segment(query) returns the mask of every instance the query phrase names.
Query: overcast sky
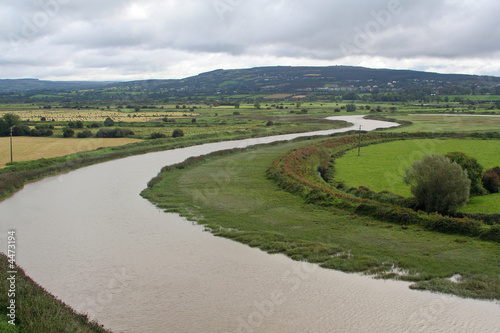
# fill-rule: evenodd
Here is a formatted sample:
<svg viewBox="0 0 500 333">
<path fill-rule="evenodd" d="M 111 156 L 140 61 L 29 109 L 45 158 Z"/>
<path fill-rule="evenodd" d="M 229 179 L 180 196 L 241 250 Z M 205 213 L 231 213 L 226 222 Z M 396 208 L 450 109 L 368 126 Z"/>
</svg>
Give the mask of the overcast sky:
<svg viewBox="0 0 500 333">
<path fill-rule="evenodd" d="M 54 80 L 118 80 L 182 78 L 221 68 L 225 69 L 280 65 L 305 66 L 352 65 L 379 68 L 412 69 L 447 73 L 462 73 L 500 76 L 500 0 L 212 0 L 1 0 L 0 8 L 0 78 L 36 78 Z"/>
</svg>

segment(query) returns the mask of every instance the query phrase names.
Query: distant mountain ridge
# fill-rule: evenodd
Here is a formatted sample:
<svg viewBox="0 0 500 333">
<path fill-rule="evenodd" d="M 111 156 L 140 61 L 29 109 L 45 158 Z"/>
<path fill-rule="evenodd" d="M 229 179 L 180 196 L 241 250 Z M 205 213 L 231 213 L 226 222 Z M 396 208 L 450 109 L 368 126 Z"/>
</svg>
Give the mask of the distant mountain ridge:
<svg viewBox="0 0 500 333">
<path fill-rule="evenodd" d="M 0 92 L 25 92 L 39 90 L 59 91 L 64 90 L 96 89 L 110 84 L 113 82 L 87 81 L 51 81 L 28 78 L 22 79 L 0 79 Z"/>
<path fill-rule="evenodd" d="M 276 66 L 272 67 L 263 67 L 225 70 L 219 69 L 183 79 L 157 80 L 143 80 L 114 83 L 110 82 L 74 81 L 70 82 L 62 81 L 44 81 L 35 79 L 5 80 L 0 80 L 0 92 L 25 92 L 39 90 L 47 90 L 51 91 L 66 90 L 100 89 L 126 91 L 151 92 L 173 92 L 183 95 L 243 94 L 260 93 L 297 93 L 318 90 L 336 90 L 340 89 L 357 90 L 393 87 L 401 89 L 417 86 L 422 87 L 428 87 L 436 89 L 443 86 L 492 87 L 500 85 L 500 77 L 459 74 L 444 74 L 408 70 L 376 69 L 348 66 L 309 67 Z"/>
</svg>

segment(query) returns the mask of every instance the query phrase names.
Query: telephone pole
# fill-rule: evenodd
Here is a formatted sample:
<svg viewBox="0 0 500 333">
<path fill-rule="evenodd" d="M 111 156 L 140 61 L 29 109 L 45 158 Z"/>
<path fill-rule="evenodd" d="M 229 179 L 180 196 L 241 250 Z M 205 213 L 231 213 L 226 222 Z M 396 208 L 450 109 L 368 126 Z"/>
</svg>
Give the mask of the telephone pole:
<svg viewBox="0 0 500 333">
<path fill-rule="evenodd" d="M 13 162 L 13 127 L 10 127 L 10 161 Z"/>
<path fill-rule="evenodd" d="M 362 126 L 360 124 L 359 131 L 359 136 L 358 151 L 358 156 L 360 156 L 361 140 L 361 130 Z"/>
</svg>

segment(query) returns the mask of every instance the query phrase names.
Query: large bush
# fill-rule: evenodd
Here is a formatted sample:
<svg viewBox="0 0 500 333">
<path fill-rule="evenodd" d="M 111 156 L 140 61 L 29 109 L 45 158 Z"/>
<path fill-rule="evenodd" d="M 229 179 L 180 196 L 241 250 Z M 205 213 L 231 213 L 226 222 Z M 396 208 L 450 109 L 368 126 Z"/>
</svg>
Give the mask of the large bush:
<svg viewBox="0 0 500 333">
<path fill-rule="evenodd" d="M 75 134 L 74 130 L 70 128 L 64 128 L 63 131 L 63 137 L 68 138 L 73 137 Z"/>
<path fill-rule="evenodd" d="M 477 196 L 487 194 L 482 184 L 483 167 L 481 166 L 475 158 L 468 156 L 462 152 L 451 152 L 444 155 L 449 158 L 451 162 L 454 162 L 460 165 L 467 172 L 468 176 L 471 182 L 470 196 Z"/>
<path fill-rule="evenodd" d="M 104 129 L 99 130 L 96 135 L 96 137 L 101 138 L 119 138 L 134 135 L 134 132 L 129 129 L 117 128 L 112 129 L 108 128 L 104 128 Z"/>
<path fill-rule="evenodd" d="M 405 183 L 411 186 L 411 191 L 415 197 L 419 206 L 427 212 L 438 212 L 442 214 L 447 214 L 455 212 L 469 201 L 470 186 L 471 182 L 465 170 L 459 165 L 451 161 L 443 155 L 430 154 L 425 156 L 419 161 L 415 161 L 412 165 L 406 172 L 404 179 Z"/>
<path fill-rule="evenodd" d="M 491 169 L 486 170 L 484 173 L 482 177 L 482 183 L 484 187 L 488 192 L 493 193 L 498 193 L 500 190 L 500 167 L 496 167 Z"/>
<path fill-rule="evenodd" d="M 175 138 L 184 136 L 184 132 L 180 129 L 175 129 L 172 134 L 172 137 Z"/>
</svg>

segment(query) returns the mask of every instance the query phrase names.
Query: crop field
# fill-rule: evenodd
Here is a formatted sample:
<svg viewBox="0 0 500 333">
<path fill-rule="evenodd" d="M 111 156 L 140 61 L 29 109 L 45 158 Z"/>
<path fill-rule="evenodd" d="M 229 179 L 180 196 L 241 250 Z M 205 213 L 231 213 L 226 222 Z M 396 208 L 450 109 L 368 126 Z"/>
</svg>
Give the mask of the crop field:
<svg viewBox="0 0 500 333">
<path fill-rule="evenodd" d="M 456 139 L 448 140 L 427 139 L 423 140 L 405 140 L 367 146 L 361 148 L 361 156 L 358 157 L 357 149 L 349 151 L 335 162 L 335 180 L 345 183 L 349 187 L 355 187 L 364 186 L 376 192 L 387 191 L 407 197 L 411 196 L 410 189 L 402 180 L 408 167 L 415 161 L 420 159 L 423 155 L 432 153 L 437 154 L 443 154 L 455 151 L 460 151 L 470 156 L 475 157 L 485 170 L 500 165 L 500 142 L 496 140 L 462 140 Z M 488 195 L 478 198 L 474 198 L 464 210 L 468 212 L 500 212 L 500 202 L 496 195 Z"/>
<path fill-rule="evenodd" d="M 23 161 L 61 156 L 71 154 L 82 151 L 94 150 L 101 147 L 121 146 L 129 143 L 141 141 L 137 139 L 123 138 L 103 139 L 105 138 L 88 138 L 84 139 L 68 138 L 50 138 L 28 137 L 13 137 L 13 143 L 14 161 Z M 4 167 L 6 163 L 10 162 L 10 138 L 2 137 L 0 140 L 0 168 Z"/>
<path fill-rule="evenodd" d="M 158 110 L 150 112 L 120 112 L 116 110 L 102 110 L 98 109 L 90 110 L 60 109 L 48 110 L 38 109 L 40 110 L 19 109 L 14 110 L 0 110 L 0 117 L 7 113 L 13 113 L 19 115 L 22 121 L 38 121 L 44 117 L 49 122 L 53 121 L 57 122 L 78 121 L 78 120 L 90 122 L 95 121 L 103 121 L 109 117 L 116 121 L 129 122 L 135 121 L 149 122 L 147 121 L 159 120 L 166 117 L 174 118 L 191 117 L 198 115 L 196 113 L 188 112 L 190 110 L 177 112 L 175 111 L 162 111 Z"/>
</svg>

